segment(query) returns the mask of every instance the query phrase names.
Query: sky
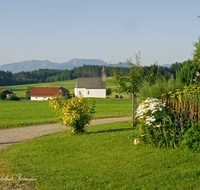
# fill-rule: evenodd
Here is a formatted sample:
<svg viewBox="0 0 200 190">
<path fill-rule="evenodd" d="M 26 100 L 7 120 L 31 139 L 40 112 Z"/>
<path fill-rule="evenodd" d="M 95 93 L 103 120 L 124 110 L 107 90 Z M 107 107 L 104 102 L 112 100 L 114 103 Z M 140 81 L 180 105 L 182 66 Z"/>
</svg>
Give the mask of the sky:
<svg viewBox="0 0 200 190">
<path fill-rule="evenodd" d="M 182 62 L 192 58 L 192 54 L 194 50 L 194 43 L 197 42 L 200 35 L 200 18 L 196 15 L 200 15 L 200 0 L 0 0 L 0 65 L 29 60 L 48 60 L 52 62 L 61 63 L 69 61 L 74 58 L 85 59 L 100 59 L 108 63 L 115 63 L 124 62 L 130 58 L 135 62 L 135 54 L 141 53 L 141 65 L 144 66 L 154 64 L 157 60 L 159 65 L 170 64 L 177 62 Z"/>
</svg>

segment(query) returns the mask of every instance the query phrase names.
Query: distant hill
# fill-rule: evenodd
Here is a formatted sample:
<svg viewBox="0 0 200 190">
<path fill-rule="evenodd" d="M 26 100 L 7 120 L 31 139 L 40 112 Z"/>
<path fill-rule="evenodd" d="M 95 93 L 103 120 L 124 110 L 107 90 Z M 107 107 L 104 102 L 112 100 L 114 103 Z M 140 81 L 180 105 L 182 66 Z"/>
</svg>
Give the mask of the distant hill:
<svg viewBox="0 0 200 190">
<path fill-rule="evenodd" d="M 172 64 L 166 64 L 162 65 L 160 65 L 158 66 L 166 67 L 170 68 Z"/>
<path fill-rule="evenodd" d="M 53 69 L 66 70 L 64 69 L 70 70 L 74 68 L 75 67 L 80 67 L 84 65 L 97 65 L 101 66 L 103 65 L 108 66 L 112 66 L 102 60 L 98 59 L 81 59 L 75 58 L 67 62 L 61 63 L 54 63 L 50 61 L 46 60 L 33 60 L 18 62 L 7 64 L 2 65 L 0 66 L 0 70 L 6 71 L 10 71 L 13 73 L 17 73 L 22 71 L 26 72 L 28 71 L 32 71 L 40 69 Z M 122 63 L 122 67 L 127 67 L 127 63 Z M 114 66 L 119 66 L 119 64 L 111 64 Z"/>
</svg>

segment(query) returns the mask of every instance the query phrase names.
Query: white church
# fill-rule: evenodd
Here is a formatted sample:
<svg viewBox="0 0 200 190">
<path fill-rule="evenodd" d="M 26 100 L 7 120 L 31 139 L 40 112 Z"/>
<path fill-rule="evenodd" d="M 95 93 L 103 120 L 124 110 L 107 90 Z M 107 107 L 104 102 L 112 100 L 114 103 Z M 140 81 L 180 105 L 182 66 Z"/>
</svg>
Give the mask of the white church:
<svg viewBox="0 0 200 190">
<path fill-rule="evenodd" d="M 77 97 L 81 95 L 88 98 L 88 97 L 93 98 L 91 97 L 98 98 L 106 98 L 106 79 L 105 68 L 103 65 L 102 76 L 103 77 L 86 77 L 78 78 L 74 89 L 74 93 L 75 97 Z"/>
</svg>

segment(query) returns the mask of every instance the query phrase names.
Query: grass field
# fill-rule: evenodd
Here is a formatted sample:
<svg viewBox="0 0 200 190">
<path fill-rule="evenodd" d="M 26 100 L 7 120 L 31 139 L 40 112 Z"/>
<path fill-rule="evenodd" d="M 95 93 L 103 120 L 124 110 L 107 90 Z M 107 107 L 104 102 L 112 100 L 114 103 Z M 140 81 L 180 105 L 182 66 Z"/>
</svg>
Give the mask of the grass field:
<svg viewBox="0 0 200 190">
<path fill-rule="evenodd" d="M 70 131 L 65 131 L 47 135 L 11 146 L 0 152 L 0 172 L 2 177 L 14 175 L 14 180 L 10 182 L 6 181 L 2 182 L 2 187 L 9 186 L 13 188 L 18 186 L 29 187 L 36 187 L 40 190 L 69 189 L 107 189 L 148 190 L 182 190 L 199 189 L 200 185 L 200 154 L 179 150 L 181 149 L 159 149 L 146 146 L 140 144 L 135 146 L 133 143 L 134 139 L 137 135 L 137 131 L 131 127 L 131 121 L 113 123 L 86 127 L 87 133 L 79 134 L 71 134 Z M 31 182 L 17 180 L 21 173 L 21 178 L 36 179 Z"/>
<path fill-rule="evenodd" d="M 49 106 L 48 101 L 0 101 L 0 129 L 10 128 L 14 127 L 25 126 L 35 125 L 49 123 L 55 123 L 55 121 L 54 117 L 55 113 Z M 96 105 L 95 109 L 96 113 L 95 113 L 93 118 L 95 119 L 100 118 L 113 117 L 130 116 L 131 114 L 131 99 L 116 99 L 108 98 L 106 99 L 91 99 L 91 101 L 96 101 L 95 105 Z"/>
<path fill-rule="evenodd" d="M 16 94 L 17 96 L 21 98 L 25 98 L 25 94 L 27 86 L 38 87 L 46 87 L 44 86 L 50 87 L 54 87 L 61 86 L 67 89 L 72 93 L 73 93 L 77 78 L 73 80 L 62 81 L 58 81 L 50 83 L 44 83 L 28 84 L 21 85 L 5 86 L 0 86 L 0 90 L 5 89 L 9 90 Z M 111 77 L 107 77 L 106 80 L 107 80 L 106 83 L 107 87 L 114 88 L 115 88 L 115 86 L 113 82 L 113 78 Z M 114 93 L 113 95 L 115 95 Z"/>
</svg>

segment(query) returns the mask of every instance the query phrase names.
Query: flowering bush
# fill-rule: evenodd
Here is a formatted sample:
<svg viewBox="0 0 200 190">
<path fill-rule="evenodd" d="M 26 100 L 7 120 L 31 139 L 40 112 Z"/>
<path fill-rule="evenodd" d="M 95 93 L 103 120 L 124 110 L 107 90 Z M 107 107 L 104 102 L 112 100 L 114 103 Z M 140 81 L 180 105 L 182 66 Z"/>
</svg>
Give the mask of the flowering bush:
<svg viewBox="0 0 200 190">
<path fill-rule="evenodd" d="M 73 98 L 70 100 L 63 98 L 65 97 L 59 96 L 49 101 L 49 103 L 50 107 L 58 110 L 56 116 L 57 121 L 61 123 L 62 124 L 67 125 L 72 132 L 76 132 L 79 133 L 84 131 L 84 126 L 87 124 L 89 124 L 92 118 L 92 114 L 94 113 L 94 106 L 95 108 L 94 102 L 91 102 L 87 99 L 85 99 L 81 96 L 77 98 Z"/>
<path fill-rule="evenodd" d="M 160 102 L 158 99 L 149 98 L 141 103 L 136 112 L 136 117 L 140 122 L 139 129 L 140 135 L 139 140 L 144 143 L 150 145 L 158 147 L 169 148 L 176 148 L 178 147 L 183 148 L 186 150 L 192 149 L 194 151 L 200 151 L 200 127 L 197 120 L 194 119 L 194 115 L 192 111 L 188 111 L 186 108 L 182 108 L 182 112 L 178 113 L 165 103 Z"/>
<path fill-rule="evenodd" d="M 174 101 L 178 105 L 174 107 L 178 110 L 179 110 L 180 114 L 177 114 L 179 118 L 180 122 L 180 126 L 182 130 L 182 140 L 180 144 L 182 144 L 180 146 L 186 150 L 200 151 L 199 149 L 200 139 L 197 137 L 200 135 L 200 131 L 199 120 L 195 120 L 194 116 L 194 112 L 196 109 L 196 117 L 197 115 L 197 109 L 199 110 L 199 108 L 195 108 L 199 103 L 200 101 L 200 86 L 198 85 L 188 85 L 190 86 L 185 86 L 182 91 L 180 89 L 176 89 L 176 93 L 169 92 L 168 94 L 162 94 L 166 99 L 170 94 L 170 99 Z M 195 103 L 197 102 L 198 104 Z"/>
<path fill-rule="evenodd" d="M 136 112 L 136 118 L 138 118 L 140 122 L 139 131 L 141 135 L 139 139 L 146 144 L 158 147 L 170 148 L 177 148 L 181 140 L 182 134 L 180 124 L 180 115 L 177 114 L 170 109 L 170 106 L 167 106 L 166 103 L 162 103 L 157 99 L 153 99 L 147 98 L 146 100 L 141 103 Z"/>
</svg>

